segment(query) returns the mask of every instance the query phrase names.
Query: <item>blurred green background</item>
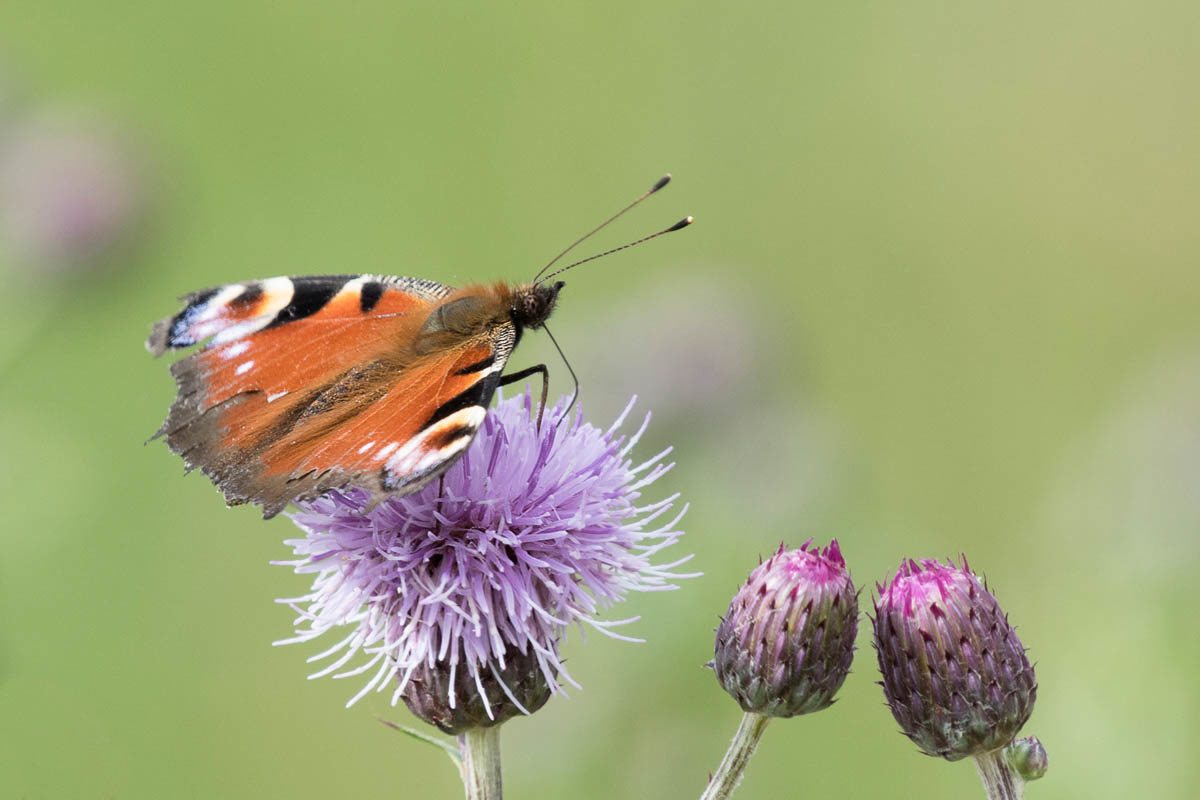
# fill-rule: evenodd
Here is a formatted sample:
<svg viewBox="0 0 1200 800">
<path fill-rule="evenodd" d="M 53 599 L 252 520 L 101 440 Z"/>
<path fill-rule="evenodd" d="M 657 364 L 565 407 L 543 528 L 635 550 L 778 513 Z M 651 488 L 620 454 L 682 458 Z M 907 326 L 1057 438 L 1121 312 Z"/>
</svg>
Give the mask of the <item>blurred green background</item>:
<svg viewBox="0 0 1200 800">
<path fill-rule="evenodd" d="M 286 557 L 290 522 L 232 509 L 159 443 L 143 446 L 174 394 L 166 368 L 141 348 L 151 322 L 177 309 L 175 296 L 212 284 L 280 274 L 374 271 L 460 282 L 528 278 L 557 250 L 670 169 L 673 186 L 580 251 L 582 256 L 696 214 L 694 228 L 571 273 L 554 324 L 580 378 L 588 417 L 605 423 L 633 392 L 656 414 L 642 453 L 673 443 L 679 465 L 657 488 L 692 501 L 683 545 L 704 575 L 671 594 L 634 597 L 609 616 L 644 615 L 631 630 L 645 645 L 571 636 L 566 655 L 584 689 L 505 729 L 505 777 L 511 797 L 697 797 L 741 715 L 705 669 L 715 625 L 739 581 L 778 541 L 839 538 L 858 584 L 869 588 L 906 556 L 967 556 L 987 577 L 1037 663 L 1041 697 L 1027 728 L 1045 741 L 1053 766 L 1030 798 L 1192 797 L 1200 780 L 1200 640 L 1196 615 L 1200 476 L 1200 102 L 1200 15 L 1194 3 L 830 4 L 607 3 L 419 4 L 8 2 L 0 10 L 0 129 L 6 305 L 0 317 L 0 483 L 4 552 L 0 569 L 0 795 L 7 797 L 459 797 L 450 763 L 374 720 L 413 721 L 379 694 L 345 711 L 358 683 L 304 680 L 315 646 L 270 647 L 290 632 L 291 613 L 272 600 L 302 593 L 307 581 L 267 562 Z M 972 766 L 921 757 L 884 707 L 865 619 L 856 668 L 831 711 L 772 725 L 738 797 L 983 796 Z M 512 366 L 548 362 L 559 392 L 571 387 L 545 336 L 528 336 Z"/>
</svg>

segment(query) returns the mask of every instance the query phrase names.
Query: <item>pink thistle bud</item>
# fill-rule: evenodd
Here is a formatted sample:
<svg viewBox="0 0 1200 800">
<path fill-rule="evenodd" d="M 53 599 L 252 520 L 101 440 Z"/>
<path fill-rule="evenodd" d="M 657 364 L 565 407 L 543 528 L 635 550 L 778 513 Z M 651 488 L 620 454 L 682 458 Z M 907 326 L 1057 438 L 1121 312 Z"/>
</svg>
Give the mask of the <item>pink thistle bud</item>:
<svg viewBox="0 0 1200 800">
<path fill-rule="evenodd" d="M 875 602 L 874 637 L 886 700 L 903 732 L 925 753 L 953 760 L 997 750 L 1007 745 L 1029 718 L 1036 698 L 1036 678 L 1022 645 L 994 597 L 968 567 L 964 558 L 962 568 L 932 560 L 903 562 L 890 584 L 876 585 L 879 596 Z"/>
<path fill-rule="evenodd" d="M 785 552 L 782 543 L 776 554 L 753 570 L 733 599 L 716 632 L 715 660 L 711 663 L 721 685 L 745 711 L 772 717 L 790 717 L 827 708 L 848 674 L 853 656 L 858 617 L 857 594 L 835 539 L 823 551 L 811 546 L 811 539 L 799 549 Z"/>
</svg>

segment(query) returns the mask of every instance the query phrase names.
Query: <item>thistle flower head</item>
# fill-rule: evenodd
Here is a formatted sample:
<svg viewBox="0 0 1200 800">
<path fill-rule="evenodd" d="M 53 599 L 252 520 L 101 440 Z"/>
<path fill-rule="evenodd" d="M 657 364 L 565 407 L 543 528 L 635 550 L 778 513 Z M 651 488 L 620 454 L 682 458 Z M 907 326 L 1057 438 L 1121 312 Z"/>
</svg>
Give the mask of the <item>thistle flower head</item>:
<svg viewBox="0 0 1200 800">
<path fill-rule="evenodd" d="M 500 401 L 488 414 L 470 449 L 443 476 L 416 493 L 374 504 L 364 490 L 332 492 L 305 504 L 291 518 L 306 535 L 287 542 L 299 558 L 284 563 L 315 577 L 310 593 L 287 601 L 299 614 L 292 642 L 307 641 L 339 628 L 338 642 L 311 660 L 334 659 L 315 676 L 370 674 L 351 704 L 373 689 L 394 688 L 393 705 L 403 695 L 410 706 L 434 708 L 430 721 L 450 727 L 480 715 L 461 706 L 478 700 L 488 721 L 505 716 L 507 702 L 519 713 L 535 711 L 541 692 L 530 673 L 537 673 L 549 692 L 561 692 L 560 678 L 572 683 L 559 658 L 559 645 L 569 624 L 585 624 L 617 638 L 613 622 L 597 619 L 599 611 L 623 599 L 628 592 L 672 589 L 677 564 L 655 564 L 654 558 L 683 535 L 674 528 L 683 512 L 661 526 L 676 497 L 641 504 L 641 491 L 671 467 L 663 462 L 667 450 L 636 466 L 628 457 L 646 425 L 630 438 L 617 434 L 625 414 L 606 432 L 582 421 L 581 414 L 557 426 L 563 402 L 547 413 L 540 429 L 532 419 L 529 394 Z M 445 697 L 427 697 L 431 688 Z"/>
<path fill-rule="evenodd" d="M 901 729 L 925 753 L 952 760 L 996 750 L 1008 744 L 1030 716 L 1036 696 L 1036 679 L 1023 647 L 996 600 L 963 559 L 962 566 L 930 560 L 903 562 L 890 584 L 877 585 L 878 597 L 875 601 L 874 638 L 885 697 Z"/>
<path fill-rule="evenodd" d="M 735 595 L 717 630 L 713 668 L 721 685 L 746 711 L 774 717 L 790 717 L 827 708 L 848 674 L 853 655 L 858 616 L 857 595 L 835 539 L 823 550 L 811 546 L 811 539 L 798 549 L 786 552 L 783 544 L 771 558 L 754 569 Z"/>
</svg>

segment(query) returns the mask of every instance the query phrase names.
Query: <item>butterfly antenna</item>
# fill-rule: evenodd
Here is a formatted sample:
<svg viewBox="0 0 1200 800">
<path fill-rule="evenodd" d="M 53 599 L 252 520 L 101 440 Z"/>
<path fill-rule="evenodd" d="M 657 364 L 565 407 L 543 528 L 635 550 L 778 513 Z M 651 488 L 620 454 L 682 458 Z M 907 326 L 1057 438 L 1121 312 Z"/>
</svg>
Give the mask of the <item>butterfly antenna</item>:
<svg viewBox="0 0 1200 800">
<path fill-rule="evenodd" d="M 683 229 L 692 224 L 694 220 L 693 216 L 688 216 L 670 227 L 615 248 L 602 252 L 570 264 L 547 275 L 542 281 L 546 281 L 555 276 L 572 268 L 603 257 L 638 245 L 666 234 Z"/>
<path fill-rule="evenodd" d="M 545 265 L 534 278 L 532 283 L 536 284 L 544 273 L 568 253 L 578 245 L 614 221 L 653 194 L 666 186 L 670 181 L 672 176 L 668 173 L 658 180 L 651 188 L 625 207 L 593 229 L 576 240 Z"/>
<path fill-rule="evenodd" d="M 572 379 L 574 388 L 570 401 L 566 409 L 555 424 L 556 427 L 562 423 L 569 415 L 578 398 L 580 389 L 580 384 L 574 371 L 557 341 L 547 326 L 543 325 L 543 330 L 545 330 L 556 350 L 562 359 Z"/>
</svg>

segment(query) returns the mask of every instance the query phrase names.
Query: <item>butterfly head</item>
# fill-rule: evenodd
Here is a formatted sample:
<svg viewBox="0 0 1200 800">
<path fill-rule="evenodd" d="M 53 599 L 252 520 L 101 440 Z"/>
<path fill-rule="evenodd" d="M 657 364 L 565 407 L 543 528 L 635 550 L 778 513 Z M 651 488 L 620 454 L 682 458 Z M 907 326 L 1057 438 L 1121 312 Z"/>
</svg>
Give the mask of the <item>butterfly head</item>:
<svg viewBox="0 0 1200 800">
<path fill-rule="evenodd" d="M 518 327 L 536 329 L 542 327 L 555 308 L 558 294 L 565 284 L 561 280 L 550 284 L 536 283 L 519 286 L 513 291 L 510 312 L 511 319 Z"/>
</svg>

